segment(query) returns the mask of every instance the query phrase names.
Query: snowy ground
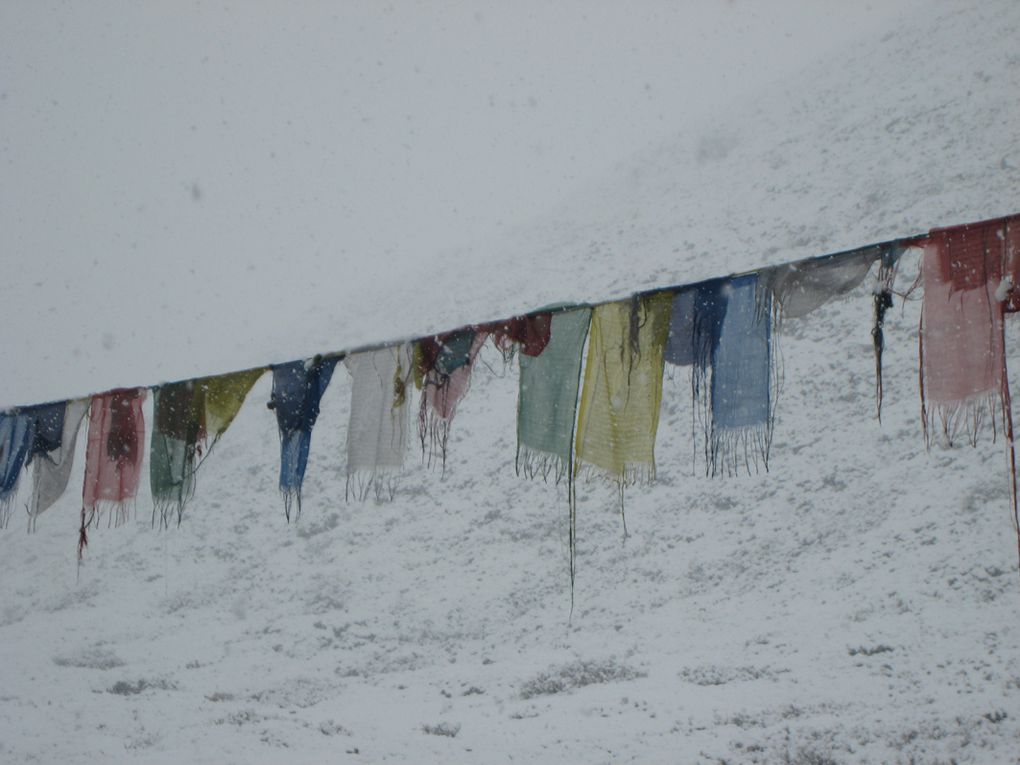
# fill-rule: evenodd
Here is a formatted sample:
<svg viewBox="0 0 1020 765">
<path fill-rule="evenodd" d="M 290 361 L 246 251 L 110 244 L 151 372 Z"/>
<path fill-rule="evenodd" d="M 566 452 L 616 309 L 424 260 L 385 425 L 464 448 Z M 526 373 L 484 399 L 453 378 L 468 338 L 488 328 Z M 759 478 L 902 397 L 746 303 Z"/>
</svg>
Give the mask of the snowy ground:
<svg viewBox="0 0 1020 765">
<path fill-rule="evenodd" d="M 976 763 L 1020 763 L 1020 594 L 1002 442 L 924 452 L 916 391 L 917 302 L 889 314 L 884 422 L 874 420 L 870 298 L 865 289 L 786 328 L 782 341 L 784 377 L 770 474 L 713 481 L 693 474 L 688 383 L 682 369 L 666 381 L 655 487 L 628 490 L 625 542 L 613 488 L 596 481 L 580 487 L 577 605 L 569 618 L 565 488 L 517 479 L 513 471 L 516 374 L 488 350 L 454 422 L 446 477 L 411 462 L 394 502 L 343 502 L 343 449 L 351 388 L 339 369 L 315 431 L 302 519 L 287 526 L 275 487 L 278 447 L 265 377 L 199 476 L 198 493 L 180 530 L 151 530 L 148 495 L 139 498 L 136 523 L 95 532 L 79 577 L 74 557 L 77 504 L 73 491 L 26 538 L 14 524 L 0 539 L 5 596 L 0 603 L 0 760 L 7 762 L 317 762 Z M 572 296 L 593 298 L 821 252 L 948 223 L 1020 211 L 1018 117 L 1020 5 L 1004 2 L 938 3 L 894 34 L 864 39 L 750 104 L 734 105 L 720 130 L 684 136 L 627 164 L 609 183 L 459 265 L 458 276 L 488 290 L 430 314 L 435 329 Z M 515 250 L 527 263 L 493 278 L 493 263 Z M 1011 323 L 1009 361 L 1020 369 L 1020 337 Z"/>
</svg>

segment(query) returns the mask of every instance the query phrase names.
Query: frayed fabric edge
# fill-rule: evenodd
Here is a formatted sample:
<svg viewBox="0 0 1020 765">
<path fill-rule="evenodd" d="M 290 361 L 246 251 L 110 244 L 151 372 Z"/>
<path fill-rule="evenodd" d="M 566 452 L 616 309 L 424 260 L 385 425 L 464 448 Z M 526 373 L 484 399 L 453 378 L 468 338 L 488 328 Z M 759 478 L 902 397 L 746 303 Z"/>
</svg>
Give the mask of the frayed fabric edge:
<svg viewBox="0 0 1020 765">
<path fill-rule="evenodd" d="M 10 521 L 15 498 L 12 491 L 12 495 L 0 500 L 0 529 L 4 529 L 8 528 Z"/>
<path fill-rule="evenodd" d="M 745 470 L 748 475 L 769 471 L 768 465 L 772 435 L 772 428 L 770 424 L 737 428 L 715 429 L 709 434 L 706 474 L 714 477 L 721 475 L 734 476 Z"/>
<path fill-rule="evenodd" d="M 346 478 L 345 493 L 345 502 L 353 499 L 363 502 L 373 495 L 376 502 L 392 501 L 395 497 L 398 480 L 403 470 L 395 468 L 377 468 L 373 470 L 356 470 L 348 473 Z"/>
<path fill-rule="evenodd" d="M 1001 391 L 995 389 L 972 395 L 958 402 L 933 403 L 925 400 L 922 406 L 922 422 L 926 447 L 930 449 L 934 440 L 938 439 L 946 447 L 954 446 L 962 431 L 971 445 L 975 447 L 986 422 L 991 426 L 993 443 L 997 440 L 998 434 L 1003 425 L 999 411 L 1001 404 Z"/>
<path fill-rule="evenodd" d="M 104 515 L 106 518 L 106 526 L 115 528 L 125 524 L 136 509 L 136 502 L 135 497 L 119 502 L 104 500 L 93 506 L 85 506 L 83 510 L 87 517 L 86 526 L 96 528 L 102 523 Z"/>
<path fill-rule="evenodd" d="M 626 463 L 621 473 L 612 471 L 599 466 L 579 460 L 576 464 L 574 470 L 574 477 L 589 480 L 593 478 L 606 480 L 622 488 L 638 485 L 648 485 L 654 483 L 656 476 L 656 467 L 654 462 L 648 462 Z"/>
<path fill-rule="evenodd" d="M 451 420 L 439 416 L 428 408 L 427 403 L 423 394 L 419 422 L 419 435 L 423 452 L 422 459 L 429 468 L 433 467 L 437 460 L 441 465 L 442 471 L 445 475 L 447 452 Z"/>
<path fill-rule="evenodd" d="M 180 527 L 183 517 L 183 511 L 187 503 L 193 498 L 194 490 L 191 490 L 188 496 L 180 498 L 161 498 L 153 500 L 152 526 L 164 529 L 169 528 L 174 517 L 176 514 L 176 525 Z"/>
<path fill-rule="evenodd" d="M 295 521 L 300 517 L 302 505 L 302 497 L 300 488 L 293 488 L 291 489 L 281 489 L 285 510 L 285 515 L 288 523 L 292 520 L 292 511 L 296 510 L 293 514 L 293 518 Z"/>
<path fill-rule="evenodd" d="M 552 478 L 553 483 L 558 485 L 568 474 L 569 468 L 569 460 L 565 460 L 562 456 L 536 449 L 520 444 L 517 451 L 515 466 L 517 475 L 522 476 L 530 480 L 540 477 L 547 482 Z"/>
</svg>

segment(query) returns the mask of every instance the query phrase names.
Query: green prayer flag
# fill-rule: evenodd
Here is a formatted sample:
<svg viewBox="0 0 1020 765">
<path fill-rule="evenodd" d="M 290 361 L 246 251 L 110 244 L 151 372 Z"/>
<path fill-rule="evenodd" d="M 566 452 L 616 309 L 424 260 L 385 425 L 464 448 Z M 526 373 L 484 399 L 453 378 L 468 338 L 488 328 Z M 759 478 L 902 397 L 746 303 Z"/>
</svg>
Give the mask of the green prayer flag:
<svg viewBox="0 0 1020 765">
<path fill-rule="evenodd" d="M 179 522 L 184 506 L 194 495 L 195 481 L 195 445 L 154 430 L 152 435 L 150 449 L 150 484 L 154 504 L 163 525 L 169 525 L 170 512 L 176 508 Z"/>
<path fill-rule="evenodd" d="M 161 523 L 168 526 L 170 512 L 176 508 L 179 523 L 185 505 L 194 494 L 195 459 L 201 442 L 205 440 L 205 399 L 202 387 L 194 380 L 164 385 L 154 391 L 154 422 L 150 445 L 150 484 L 155 513 L 159 511 Z"/>
<path fill-rule="evenodd" d="M 554 471 L 557 482 L 569 467 L 583 351 L 590 323 L 591 310 L 586 307 L 553 314 L 549 342 L 538 356 L 519 355 L 520 370 L 517 425 L 518 437 L 517 470 L 531 477 L 537 473 L 545 476 Z"/>
</svg>

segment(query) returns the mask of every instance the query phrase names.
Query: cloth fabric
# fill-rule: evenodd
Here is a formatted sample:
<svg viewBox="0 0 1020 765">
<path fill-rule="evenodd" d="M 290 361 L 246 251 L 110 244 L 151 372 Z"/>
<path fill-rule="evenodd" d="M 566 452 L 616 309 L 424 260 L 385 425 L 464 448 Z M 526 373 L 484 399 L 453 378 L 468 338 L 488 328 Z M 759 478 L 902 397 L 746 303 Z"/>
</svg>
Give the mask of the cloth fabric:
<svg viewBox="0 0 1020 765">
<path fill-rule="evenodd" d="M 674 295 L 672 304 L 670 324 L 664 356 L 665 361 L 678 366 L 688 366 L 694 364 L 694 342 L 695 308 L 700 288 L 683 288 Z"/>
<path fill-rule="evenodd" d="M 1004 312 L 1013 313 L 1020 311 L 1020 215 L 1013 215 L 1002 220 L 998 235 L 1001 242 L 1001 259 L 1003 266 L 1003 278 L 996 296 L 1001 301 Z M 1020 559 L 1020 492 L 1018 488 L 1016 460 L 1016 449 L 1010 389 L 1004 364 L 1004 373 L 1002 383 L 1001 398 L 1010 469 L 1011 500 L 1014 526 L 1017 536 L 1018 559 Z"/>
<path fill-rule="evenodd" d="M 771 341 L 772 287 L 759 285 L 757 273 L 730 279 L 716 279 L 684 289 L 675 294 L 665 360 L 677 365 L 690 365 L 696 429 L 700 427 L 707 474 L 733 473 L 743 465 L 748 471 L 762 463 L 766 468 L 772 430 L 772 345 Z"/>
<path fill-rule="evenodd" d="M 83 501 L 85 508 L 93 512 L 100 509 L 103 503 L 110 503 L 123 509 L 123 504 L 136 496 L 142 460 L 142 445 L 144 438 L 144 421 L 142 406 L 147 394 L 144 388 L 117 390 L 94 396 L 91 403 L 87 441 L 85 478 Z"/>
<path fill-rule="evenodd" d="M 922 260 L 922 277 L 924 288 L 921 325 L 921 384 L 923 423 L 928 443 L 937 424 L 950 444 L 962 429 L 974 443 L 983 422 L 990 421 L 995 428 L 998 408 L 1005 390 L 1005 371 L 1003 305 L 997 294 L 1002 280 L 1002 227 L 999 221 L 935 230 L 925 239 Z"/>
<path fill-rule="evenodd" d="M 540 355 L 525 353 L 523 349 L 519 359 L 520 366 L 517 427 L 518 444 L 516 462 L 517 471 L 531 477 L 538 473 L 547 478 L 551 472 L 558 482 L 570 467 L 583 351 L 591 320 L 591 311 L 588 307 L 551 314 L 549 338 Z"/>
<path fill-rule="evenodd" d="M 588 353 L 578 415 L 575 454 L 575 472 L 582 466 L 589 466 L 606 475 L 623 486 L 654 479 L 655 472 L 654 449 L 661 400 L 664 352 L 669 330 L 673 296 L 665 292 L 630 300 L 596 306 L 592 314 Z"/>
<path fill-rule="evenodd" d="M 309 452 L 311 433 L 318 416 L 321 398 L 328 386 L 339 358 L 316 358 L 305 361 L 299 361 L 273 366 L 273 389 L 269 405 L 276 413 L 281 443 L 281 466 L 279 486 L 284 497 L 286 518 L 290 520 L 292 505 L 296 501 L 298 515 L 301 509 L 301 490 Z"/>
<path fill-rule="evenodd" d="M 61 410 L 59 417 L 52 412 L 40 419 L 44 423 L 43 430 L 48 432 L 42 439 L 36 438 L 32 460 L 33 470 L 33 492 L 29 515 L 29 529 L 34 530 L 39 515 L 53 505 L 66 489 L 72 468 L 78 432 L 89 406 L 89 399 L 79 399 L 56 404 Z M 54 428 L 58 418 L 60 423 L 60 435 L 54 439 Z"/>
<path fill-rule="evenodd" d="M 163 385 L 154 391 L 154 424 L 150 444 L 150 485 L 154 508 L 154 521 L 157 513 L 163 526 L 168 525 L 171 512 L 175 509 L 179 525 L 185 505 L 193 497 L 195 485 L 196 457 L 201 454 L 206 437 L 205 414 L 205 389 L 194 380 Z"/>
<path fill-rule="evenodd" d="M 420 339 L 415 347 L 416 380 L 420 380 L 418 387 L 423 388 L 425 376 L 434 371 L 443 376 L 448 376 L 461 367 L 469 365 L 473 360 L 472 351 L 477 333 L 485 334 L 484 330 L 477 328 L 467 328 L 451 332 Z"/>
<path fill-rule="evenodd" d="M 711 364 L 711 422 L 708 435 L 709 467 L 712 476 L 721 472 L 734 473 L 742 466 L 748 470 L 760 460 L 767 470 L 772 430 L 771 295 L 759 293 L 757 273 L 732 279 L 725 288 L 727 305 Z"/>
<path fill-rule="evenodd" d="M 875 363 L 875 386 L 877 419 L 881 421 L 882 404 L 884 395 L 883 370 L 883 357 L 885 345 L 884 325 L 886 313 L 893 305 L 893 287 L 899 260 L 904 250 L 903 246 L 893 245 L 883 249 L 880 256 L 878 273 L 873 292 L 873 321 L 872 334 Z"/>
<path fill-rule="evenodd" d="M 990 422 L 994 434 L 1000 424 L 1005 434 L 1009 459 L 1012 514 L 1020 556 L 1020 503 L 1017 486 L 1015 444 L 1010 392 L 1005 363 L 1004 312 L 1015 310 L 1018 302 L 1016 266 L 1020 243 L 1017 231 L 1020 215 L 1009 218 L 934 230 L 925 238 L 922 260 L 923 301 L 920 334 L 922 421 L 926 442 L 930 446 L 932 433 L 938 426 L 950 444 L 962 430 L 973 444 L 985 422 Z"/>
<path fill-rule="evenodd" d="M 515 347 L 520 349 L 521 354 L 534 358 L 541 354 L 551 339 L 552 313 L 543 312 L 534 314 L 519 316 L 503 321 L 480 326 L 479 330 L 489 332 L 493 339 L 493 344 L 508 358 Z"/>
<path fill-rule="evenodd" d="M 717 279 L 682 289 L 673 296 L 671 317 L 665 356 L 667 362 L 680 366 L 692 365 L 702 381 L 707 380 L 707 373 L 710 368 L 712 356 L 717 345 L 727 306 L 727 280 Z"/>
<path fill-rule="evenodd" d="M 115 522 L 119 524 L 126 519 L 127 505 L 137 494 L 142 462 L 144 435 L 144 420 L 142 406 L 147 394 L 144 388 L 116 390 L 93 396 L 90 408 L 86 453 L 85 475 L 78 550 L 79 560 L 88 543 L 87 530 L 98 518 L 103 509 L 116 510 Z"/>
<path fill-rule="evenodd" d="M 1020 312 L 1020 213 L 997 221 L 989 222 L 996 228 L 1003 269 L 1003 278 L 997 296 L 1003 303 L 1004 311 L 1008 313 Z"/>
<path fill-rule="evenodd" d="M 583 307 L 550 314 L 549 331 L 540 353 L 533 353 L 524 347 L 518 357 L 520 366 L 517 427 L 518 439 L 516 466 L 518 474 L 522 472 L 529 477 L 540 474 L 547 479 L 551 472 L 558 483 L 565 474 L 568 482 L 569 528 L 569 565 L 572 608 L 574 593 L 576 542 L 576 505 L 574 455 L 575 420 L 577 413 L 582 357 L 591 322 L 591 308 Z"/>
<path fill-rule="evenodd" d="M 205 410 L 205 427 L 214 445 L 232 423 L 251 389 L 267 370 L 260 368 L 221 375 L 202 379 L 197 382 L 204 394 Z"/>
<path fill-rule="evenodd" d="M 711 472 L 712 404 L 709 385 L 713 359 L 718 346 L 728 304 L 729 285 L 726 279 L 715 279 L 683 289 L 675 293 L 665 360 L 679 366 L 691 366 L 691 387 L 694 411 L 692 440 L 697 442 L 699 425 L 707 472 Z"/>
<path fill-rule="evenodd" d="M 21 412 L 13 411 L 0 413 L 0 528 L 6 527 L 9 521 L 11 506 L 17 491 L 22 469 L 26 464 L 33 447 L 35 422 L 32 417 Z"/>
<path fill-rule="evenodd" d="M 487 337 L 487 332 L 481 329 L 469 328 L 424 339 L 418 342 L 415 354 L 417 369 L 416 380 L 421 379 L 422 395 L 419 410 L 419 434 L 423 450 L 431 464 L 434 458 L 440 459 L 444 468 L 450 427 L 457 406 L 469 388 L 473 364 Z"/>
<path fill-rule="evenodd" d="M 345 357 L 345 364 L 352 377 L 351 409 L 347 439 L 347 495 L 353 487 L 357 496 L 363 500 L 371 490 L 380 499 L 386 491 L 391 497 L 393 492 L 393 477 L 402 469 L 408 444 L 409 412 L 406 390 L 412 374 L 413 346 L 405 344 Z"/>
<path fill-rule="evenodd" d="M 37 455 L 45 454 L 60 447 L 67 402 L 58 402 L 22 408 L 23 413 L 31 418 L 33 422 L 33 434 L 32 447 L 25 463 L 30 464 Z"/>
<path fill-rule="evenodd" d="M 882 250 L 877 247 L 868 247 L 856 251 L 765 269 L 759 272 L 759 295 L 770 293 L 779 318 L 801 318 L 832 299 L 846 294 L 863 282 L 874 262 L 881 257 Z"/>
<path fill-rule="evenodd" d="M 163 385 L 154 392 L 154 425 L 150 443 L 150 484 L 154 507 L 154 521 L 157 513 L 162 525 L 167 526 L 174 510 L 179 524 L 186 504 L 194 495 L 197 469 L 235 418 L 251 388 L 266 369 L 255 369 L 212 377 Z M 212 435 L 212 444 L 206 441 Z"/>
</svg>

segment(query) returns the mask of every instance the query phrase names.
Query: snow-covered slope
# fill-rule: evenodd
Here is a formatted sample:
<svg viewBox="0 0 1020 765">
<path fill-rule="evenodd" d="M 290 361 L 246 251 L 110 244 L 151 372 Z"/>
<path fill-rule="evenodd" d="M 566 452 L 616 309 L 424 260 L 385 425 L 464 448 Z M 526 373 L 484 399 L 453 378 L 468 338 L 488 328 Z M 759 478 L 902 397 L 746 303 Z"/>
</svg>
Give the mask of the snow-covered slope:
<svg viewBox="0 0 1020 765">
<path fill-rule="evenodd" d="M 173 9 L 119 0 L 39 1 L 0 6 L 0 203 L 1 257 L 13 276 L 0 283 L 0 301 L 10 315 L 31 317 L 32 332 L 0 322 L 0 345 L 12 362 L 0 371 L 0 405 L 263 364 L 374 337 L 421 331 L 424 321 L 441 321 L 452 293 L 484 310 L 499 286 L 452 273 L 427 303 L 422 301 L 422 271 L 432 275 L 444 249 L 461 242 L 485 243 L 595 179 L 615 161 L 658 141 L 668 130 L 803 66 L 832 47 L 889 28 L 898 10 L 923 0 L 889 0 L 877 5 L 771 0 L 767 7 L 747 0 L 646 0 L 636 5 L 564 0 L 555 3 L 439 0 L 396 6 L 371 0 L 333 4 L 195 3 Z M 398 314 L 380 312 L 379 297 L 395 298 Z"/>
<path fill-rule="evenodd" d="M 887 333 L 884 423 L 874 421 L 870 297 L 865 288 L 787 328 L 782 340 L 784 377 L 770 474 L 714 481 L 692 475 L 689 390 L 684 372 L 666 381 L 655 487 L 627 491 L 628 540 L 624 541 L 613 488 L 596 481 L 580 487 L 577 607 L 569 617 L 565 489 L 513 476 L 515 375 L 488 351 L 454 423 L 445 478 L 412 462 L 393 502 L 343 502 L 343 449 L 351 389 L 339 370 L 314 433 L 302 518 L 288 527 L 275 489 L 278 449 L 265 377 L 199 476 L 198 492 L 181 528 L 164 534 L 148 527 L 148 496 L 139 498 L 137 524 L 96 531 L 78 579 L 74 559 L 77 508 L 73 492 L 41 519 L 39 533 L 26 538 L 15 525 L 0 537 L 5 594 L 0 615 L 0 756 L 6 762 L 581 762 L 1020 763 L 1020 597 L 1001 443 L 924 453 L 915 388 L 918 303 L 896 306 Z M 627 164 L 607 183 L 488 248 L 449 254 L 449 273 L 430 263 L 431 278 L 486 285 L 486 291 L 445 301 L 434 295 L 375 295 L 380 312 L 406 301 L 391 330 L 437 329 L 559 299 L 617 294 L 653 284 L 683 281 L 1020 209 L 1016 94 L 1020 92 L 1020 5 L 1002 2 L 934 3 L 889 34 L 860 40 L 788 82 Z M 337 346 L 376 338 L 354 313 Z M 1008 359 L 1016 368 L 1020 347 L 1012 324 Z"/>
</svg>

